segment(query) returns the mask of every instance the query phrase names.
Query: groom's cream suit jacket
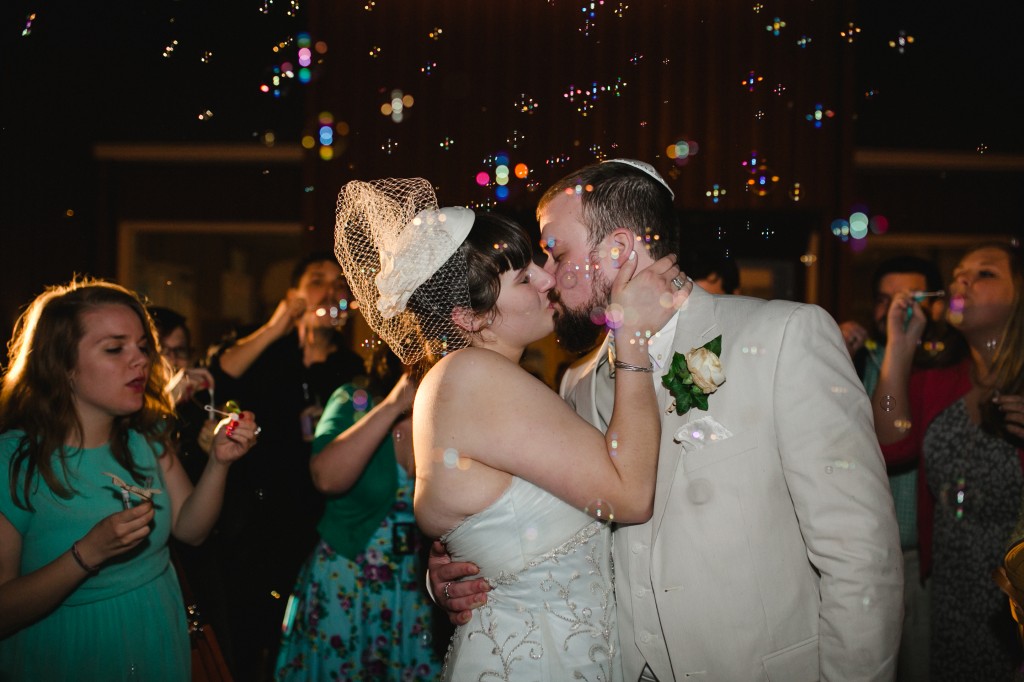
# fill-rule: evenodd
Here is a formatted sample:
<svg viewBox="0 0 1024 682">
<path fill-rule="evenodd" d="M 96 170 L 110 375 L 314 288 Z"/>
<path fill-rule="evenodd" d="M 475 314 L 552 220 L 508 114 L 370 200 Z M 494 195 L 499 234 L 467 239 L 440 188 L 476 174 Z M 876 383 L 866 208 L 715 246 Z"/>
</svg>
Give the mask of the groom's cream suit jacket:
<svg viewBox="0 0 1024 682">
<path fill-rule="evenodd" d="M 891 494 L 872 424 L 871 408 L 832 318 L 817 306 L 730 296 L 712 296 L 695 287 L 679 316 L 671 349 L 682 354 L 721 335 L 725 383 L 709 397 L 709 409 L 666 413 L 673 400 L 658 378 L 662 431 L 654 514 L 648 523 L 618 527 L 614 537 L 619 633 L 626 682 L 634 682 L 646 664 L 659 680 L 778 681 L 783 682 L 877 680 L 893 679 L 902 620 L 902 560 Z M 595 381 L 596 372 L 608 372 L 604 346 L 567 370 L 561 393 L 589 422 L 604 429 L 597 391 L 611 390 L 609 381 Z"/>
</svg>

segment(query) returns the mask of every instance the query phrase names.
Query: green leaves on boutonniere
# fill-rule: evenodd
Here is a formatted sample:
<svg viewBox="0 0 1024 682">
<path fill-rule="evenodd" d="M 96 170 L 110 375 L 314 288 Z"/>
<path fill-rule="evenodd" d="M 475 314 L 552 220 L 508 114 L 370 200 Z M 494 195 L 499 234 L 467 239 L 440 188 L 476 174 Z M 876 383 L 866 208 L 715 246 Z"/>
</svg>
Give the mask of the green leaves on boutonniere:
<svg viewBox="0 0 1024 682">
<path fill-rule="evenodd" d="M 670 370 L 662 379 L 663 385 L 668 388 L 675 400 L 667 412 L 674 410 L 679 416 L 694 407 L 708 411 L 708 396 L 716 391 L 725 380 L 725 376 L 720 360 L 722 336 L 720 335 L 700 347 L 692 349 L 686 354 L 674 353 Z"/>
</svg>

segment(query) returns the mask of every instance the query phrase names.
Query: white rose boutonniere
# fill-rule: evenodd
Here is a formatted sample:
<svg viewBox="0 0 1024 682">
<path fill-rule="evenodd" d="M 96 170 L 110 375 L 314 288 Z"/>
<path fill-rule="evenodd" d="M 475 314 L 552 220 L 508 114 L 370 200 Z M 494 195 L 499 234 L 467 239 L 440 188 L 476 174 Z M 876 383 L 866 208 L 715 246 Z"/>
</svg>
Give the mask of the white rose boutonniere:
<svg viewBox="0 0 1024 682">
<path fill-rule="evenodd" d="M 708 396 L 716 391 L 726 378 L 720 359 L 722 335 L 720 335 L 701 347 L 695 348 L 685 354 L 675 353 L 670 370 L 662 379 L 663 385 L 667 387 L 675 398 L 673 406 L 668 409 L 681 415 L 693 407 L 706 411 L 708 407 Z"/>
</svg>

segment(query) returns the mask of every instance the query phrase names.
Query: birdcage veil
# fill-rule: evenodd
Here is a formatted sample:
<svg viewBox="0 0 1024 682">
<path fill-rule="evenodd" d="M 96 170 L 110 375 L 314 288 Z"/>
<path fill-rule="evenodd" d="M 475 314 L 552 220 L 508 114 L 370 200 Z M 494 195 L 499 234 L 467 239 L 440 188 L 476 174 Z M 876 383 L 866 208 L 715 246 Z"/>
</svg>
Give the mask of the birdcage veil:
<svg viewBox="0 0 1024 682">
<path fill-rule="evenodd" d="M 366 321 L 404 363 L 413 364 L 425 356 L 439 356 L 469 345 L 468 335 L 453 322 L 451 312 L 457 308 L 470 308 L 466 259 L 458 251 L 472 227 L 475 215 L 471 209 L 456 207 L 439 208 L 432 185 L 423 178 L 393 179 L 351 181 L 342 188 L 337 203 L 335 234 L 335 253 Z"/>
</svg>

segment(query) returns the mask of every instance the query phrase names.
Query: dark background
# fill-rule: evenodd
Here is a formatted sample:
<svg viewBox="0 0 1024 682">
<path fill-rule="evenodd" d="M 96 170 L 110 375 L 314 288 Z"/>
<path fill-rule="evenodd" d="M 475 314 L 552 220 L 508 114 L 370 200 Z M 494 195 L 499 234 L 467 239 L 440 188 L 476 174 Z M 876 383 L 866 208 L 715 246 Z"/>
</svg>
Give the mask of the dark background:
<svg viewBox="0 0 1024 682">
<path fill-rule="evenodd" d="M 420 174 L 433 180 L 442 203 L 494 208 L 529 223 L 541 188 L 572 169 L 605 157 L 632 156 L 652 162 L 674 188 L 689 247 L 727 252 L 741 262 L 768 259 L 791 268 L 791 297 L 815 300 L 839 316 L 857 309 L 851 276 L 862 251 L 906 235 L 1020 234 L 1024 136 L 1019 122 L 1021 3 L 987 0 L 967 4 L 836 0 L 621 2 L 526 0 L 514 2 L 380 0 L 303 2 L 158 0 L 144 3 L 113 0 L 101 3 L 5 2 L 0 12 L 3 85 L 0 154 L 3 164 L 0 218 L 0 341 L 4 341 L 20 308 L 48 284 L 66 281 L 75 272 L 116 277 L 118 228 L 126 220 L 276 220 L 304 225 L 301 250 L 331 246 L 336 191 L 347 179 Z M 124 151 L 156 145 L 169 149 L 295 150 L 295 162 L 273 155 L 247 162 L 202 161 L 125 160 Z M 304 31 L 328 48 L 316 57 L 309 84 L 289 80 L 278 97 L 260 91 L 283 61 L 295 62 L 296 36 Z M 835 239 L 828 225 L 858 207 L 889 217 L 891 231 L 859 245 Z M 473 180 L 478 172 L 493 173 L 500 152 L 530 167 L 529 179 L 511 181 L 506 201 Z M 333 159 L 300 145 L 304 136 L 315 137 L 325 110 L 334 118 Z M 750 157 L 779 180 L 765 197 L 745 190 Z M 585 90 L 594 84 L 621 88 L 599 93 L 585 117 L 565 96 L 570 84 Z M 416 97 L 401 124 L 379 113 L 394 88 Z M 683 166 L 666 157 L 666 147 L 677 140 L 697 141 L 700 151 Z M 798 262 L 816 236 L 819 269 L 805 283 Z M 805 119 L 818 103 L 835 114 L 817 128 Z M 914 39 L 902 52 L 888 45 L 902 32 Z M 751 70 L 764 79 L 751 91 L 741 83 Z M 716 204 L 706 195 L 715 184 L 728 190 Z M 764 28 L 778 17 L 786 23 L 777 36 Z M 851 43 L 840 35 L 852 23 L 859 29 Z M 192 234 L 195 249 L 216 248 Z M 525 98 L 537 106 L 530 114 L 518 106 Z"/>
</svg>

